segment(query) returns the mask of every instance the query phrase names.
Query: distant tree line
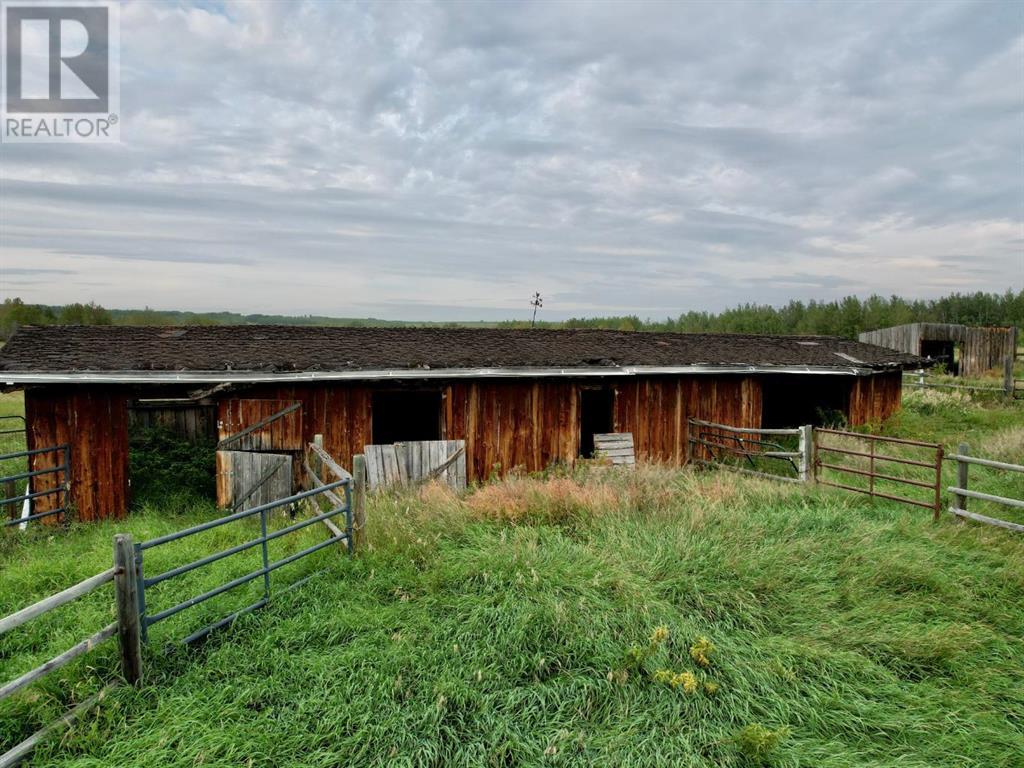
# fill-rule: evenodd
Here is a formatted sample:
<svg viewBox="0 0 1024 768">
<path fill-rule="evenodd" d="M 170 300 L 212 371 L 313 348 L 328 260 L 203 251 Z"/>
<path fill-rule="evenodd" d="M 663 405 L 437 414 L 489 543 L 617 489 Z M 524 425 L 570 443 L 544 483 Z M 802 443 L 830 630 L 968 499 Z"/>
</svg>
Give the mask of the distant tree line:
<svg viewBox="0 0 1024 768">
<path fill-rule="evenodd" d="M 0 334 L 5 340 L 20 325 L 108 325 L 112 323 L 111 312 L 94 303 L 85 304 L 77 303 L 57 307 L 33 304 L 26 304 L 19 298 L 5 299 L 0 311 Z"/>
<path fill-rule="evenodd" d="M 693 311 L 660 321 L 644 320 L 635 315 L 592 318 L 575 318 L 562 322 L 537 323 L 546 327 L 561 328 L 599 328 L 625 330 L 728 333 L 829 335 L 853 338 L 863 331 L 915 322 L 959 323 L 969 325 L 1015 326 L 1024 327 L 1024 290 L 1019 292 L 955 294 L 932 300 L 909 300 L 896 296 L 887 298 L 875 295 L 865 299 L 852 296 L 832 301 L 792 301 L 781 307 L 753 304 L 744 304 L 718 313 Z M 521 327 L 530 324 L 526 321 L 505 324 L 512 327 Z"/>
<path fill-rule="evenodd" d="M 594 328 L 633 331 L 657 331 L 831 335 L 854 338 L 862 331 L 913 322 L 932 322 L 1024 327 L 1024 293 L 1024 292 L 954 294 L 934 300 L 908 300 L 897 296 L 860 298 L 852 296 L 832 301 L 792 301 L 780 307 L 747 303 L 719 313 L 690 311 L 661 321 L 643 320 L 637 315 L 571 319 L 563 322 L 537 322 L 537 327 L 558 328 Z M 136 310 L 108 310 L 94 303 L 57 306 L 27 304 L 16 298 L 5 300 L 0 308 L 0 337 L 7 339 L 19 325 L 173 325 L 262 324 L 358 326 L 530 327 L 530 320 L 495 323 L 481 322 L 460 323 L 388 321 L 371 318 L 335 318 L 320 316 L 244 315 L 230 312 L 202 313 L 146 309 Z"/>
<path fill-rule="evenodd" d="M 0 339 L 6 340 L 21 325 L 108 325 L 153 326 L 246 325 L 263 324 L 352 327 L 404 327 L 408 326 L 467 327 L 495 326 L 494 322 L 422 322 L 387 320 L 372 318 L 351 318 L 308 315 L 297 316 L 258 314 L 244 314 L 229 312 L 200 313 L 175 310 L 156 310 L 148 307 L 141 309 L 107 309 L 95 303 L 84 304 L 78 303 L 60 306 L 24 303 L 19 297 L 4 300 L 0 308 Z"/>
</svg>

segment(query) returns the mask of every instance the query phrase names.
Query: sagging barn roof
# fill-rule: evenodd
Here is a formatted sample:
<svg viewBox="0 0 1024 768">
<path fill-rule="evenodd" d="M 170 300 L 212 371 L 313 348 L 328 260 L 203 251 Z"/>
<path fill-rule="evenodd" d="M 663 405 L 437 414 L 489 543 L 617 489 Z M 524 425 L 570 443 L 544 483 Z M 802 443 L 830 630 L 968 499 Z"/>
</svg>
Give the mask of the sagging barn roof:
<svg viewBox="0 0 1024 768">
<path fill-rule="evenodd" d="M 923 359 L 872 345 L 833 337 L 660 333 L 587 330 L 269 326 L 138 327 L 120 326 L 55 326 L 19 328 L 0 353 L 0 382 L 8 384 L 93 382 L 102 383 L 198 382 L 518 376 L 626 375 L 668 373 L 786 372 L 867 375 L 878 371 L 921 366 Z"/>
</svg>

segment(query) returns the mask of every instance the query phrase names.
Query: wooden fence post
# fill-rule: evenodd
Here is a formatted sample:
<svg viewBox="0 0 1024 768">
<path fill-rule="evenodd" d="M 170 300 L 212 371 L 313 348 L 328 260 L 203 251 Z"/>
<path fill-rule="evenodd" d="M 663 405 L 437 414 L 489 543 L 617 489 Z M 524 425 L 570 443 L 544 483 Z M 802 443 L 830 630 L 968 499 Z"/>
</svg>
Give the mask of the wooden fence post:
<svg viewBox="0 0 1024 768">
<path fill-rule="evenodd" d="M 131 535 L 126 534 L 116 534 L 114 538 L 114 579 L 117 620 L 117 630 L 121 659 L 122 675 L 127 682 L 132 685 L 142 684 L 141 628 L 138 601 L 134 548 Z"/>
<path fill-rule="evenodd" d="M 808 482 L 813 476 L 811 469 L 813 465 L 813 425 L 804 425 L 800 427 L 799 442 L 799 451 L 801 455 L 799 462 L 799 474 L 801 482 Z"/>
<path fill-rule="evenodd" d="M 317 476 L 327 482 L 331 478 L 324 478 L 323 467 L 323 463 L 319 455 L 316 451 L 311 451 L 307 450 L 306 453 L 308 457 L 309 466 Z M 322 509 L 319 496 L 313 496 L 306 500 L 314 514 L 320 514 Z M 313 444 L 319 448 L 323 447 L 323 434 L 315 434 L 313 440 Z M 311 489 L 316 486 L 311 479 L 307 478 L 309 483 L 307 488 Z"/>
<path fill-rule="evenodd" d="M 366 482 L 367 476 L 365 455 L 358 454 L 353 457 L 352 475 L 353 475 L 352 509 L 353 521 L 353 551 L 357 551 L 363 548 L 366 542 L 366 534 L 365 530 L 366 516 L 365 506 L 366 496 Z"/>
<path fill-rule="evenodd" d="M 314 471 L 318 477 L 324 478 L 323 467 L 322 461 L 318 453 L 314 451 L 312 456 L 310 458 L 310 464 Z M 313 440 L 314 445 L 322 449 L 324 441 L 322 434 L 315 434 Z M 326 477 L 325 482 L 330 479 Z"/>
<path fill-rule="evenodd" d="M 957 488 L 968 490 L 968 477 L 969 463 L 958 459 L 957 464 Z M 967 511 L 968 500 L 966 496 L 955 494 L 956 507 L 961 510 Z M 965 442 L 958 445 L 958 454 L 962 456 L 969 456 L 969 446 Z"/>
<path fill-rule="evenodd" d="M 1010 354 L 1006 356 L 1004 363 L 1004 387 L 1007 398 L 1012 400 L 1014 395 L 1015 382 L 1014 377 L 1014 368 L 1015 354 Z"/>
</svg>

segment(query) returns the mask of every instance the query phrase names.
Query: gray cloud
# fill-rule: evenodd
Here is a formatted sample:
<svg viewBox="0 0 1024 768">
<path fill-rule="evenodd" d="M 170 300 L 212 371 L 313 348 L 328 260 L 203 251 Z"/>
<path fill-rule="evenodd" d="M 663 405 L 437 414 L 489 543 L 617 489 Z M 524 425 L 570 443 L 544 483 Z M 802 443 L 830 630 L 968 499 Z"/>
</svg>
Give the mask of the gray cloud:
<svg viewBox="0 0 1024 768">
<path fill-rule="evenodd" d="M 46 302 L 99 300 L 102 304 L 435 319 L 525 316 L 533 289 L 543 292 L 548 317 L 615 312 L 660 316 L 745 302 L 837 297 L 850 292 L 928 296 L 955 290 L 1001 290 L 1024 283 L 1020 124 L 1024 103 L 1024 26 L 1013 3 L 673 4 L 226 3 L 164 4 L 137 2 L 122 6 L 122 143 L 114 146 L 4 145 L 0 150 L 0 291 Z"/>
</svg>

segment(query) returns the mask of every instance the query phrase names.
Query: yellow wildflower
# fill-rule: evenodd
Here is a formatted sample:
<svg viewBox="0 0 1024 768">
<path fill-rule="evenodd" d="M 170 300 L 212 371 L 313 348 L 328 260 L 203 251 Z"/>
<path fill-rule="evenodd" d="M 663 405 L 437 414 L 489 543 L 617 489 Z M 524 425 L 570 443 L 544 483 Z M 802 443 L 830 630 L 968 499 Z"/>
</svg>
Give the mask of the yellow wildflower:
<svg viewBox="0 0 1024 768">
<path fill-rule="evenodd" d="M 669 638 L 669 631 L 668 627 L 664 625 L 661 625 L 655 628 L 651 636 L 651 645 L 659 645 Z"/>
<path fill-rule="evenodd" d="M 708 638 L 701 636 L 690 648 L 690 657 L 701 667 L 709 667 L 711 663 L 710 658 L 715 649 L 715 647 Z"/>
<path fill-rule="evenodd" d="M 695 693 L 698 687 L 698 682 L 693 672 L 685 671 L 676 676 L 676 683 L 682 687 L 685 693 L 690 694 Z"/>
<path fill-rule="evenodd" d="M 665 669 L 657 669 L 653 675 L 653 678 L 655 682 L 672 685 L 675 675 L 671 670 Z"/>
</svg>

